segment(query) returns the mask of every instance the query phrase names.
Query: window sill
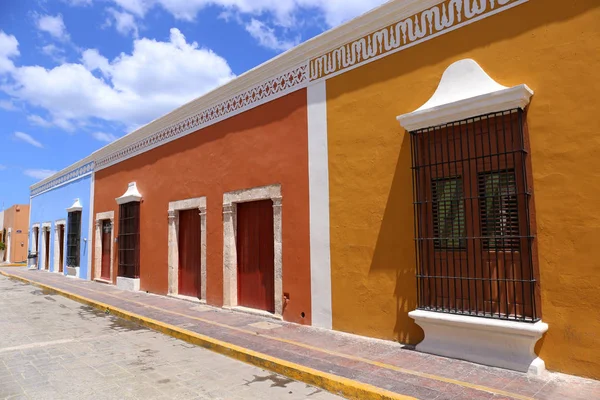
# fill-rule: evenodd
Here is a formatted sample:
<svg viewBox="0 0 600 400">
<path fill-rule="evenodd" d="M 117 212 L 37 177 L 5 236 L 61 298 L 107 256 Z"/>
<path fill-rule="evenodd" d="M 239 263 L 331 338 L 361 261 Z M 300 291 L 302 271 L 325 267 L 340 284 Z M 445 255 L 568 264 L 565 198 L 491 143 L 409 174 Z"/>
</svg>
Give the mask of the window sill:
<svg viewBox="0 0 600 400">
<path fill-rule="evenodd" d="M 139 291 L 140 289 L 140 279 L 138 278 L 130 278 L 118 276 L 117 279 L 117 285 L 116 283 L 117 288 L 124 290 L 131 291 Z"/>
<path fill-rule="evenodd" d="M 535 354 L 534 349 L 536 343 L 548 329 L 548 325 L 541 321 L 534 323 L 518 322 L 459 315 L 438 313 L 429 311 L 415 310 L 408 314 L 425 331 L 425 339 L 415 347 L 417 351 L 465 360 L 486 365 L 539 375 L 545 370 L 545 362 Z"/>
</svg>

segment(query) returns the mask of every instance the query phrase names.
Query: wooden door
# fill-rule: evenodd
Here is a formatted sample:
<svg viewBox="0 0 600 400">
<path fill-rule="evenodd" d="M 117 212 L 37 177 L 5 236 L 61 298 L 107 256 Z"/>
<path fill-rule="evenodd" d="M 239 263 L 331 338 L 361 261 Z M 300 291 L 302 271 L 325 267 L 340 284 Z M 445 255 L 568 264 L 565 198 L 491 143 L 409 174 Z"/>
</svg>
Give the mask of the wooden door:
<svg viewBox="0 0 600 400">
<path fill-rule="evenodd" d="M 111 248 L 112 244 L 111 240 L 112 232 L 112 223 L 108 220 L 104 220 L 102 223 L 102 247 L 101 270 L 101 278 L 109 281 L 112 279 L 110 271 L 111 255 Z"/>
<path fill-rule="evenodd" d="M 59 245 L 59 272 L 63 273 L 64 253 L 64 235 L 65 229 L 64 225 L 58 225 Z"/>
<path fill-rule="evenodd" d="M 49 269 L 49 264 L 50 244 L 50 230 L 48 229 L 44 231 L 45 245 L 45 269 Z"/>
<path fill-rule="evenodd" d="M 244 203 L 237 204 L 237 252 L 238 274 L 238 305 L 270 312 L 274 312 L 274 245 L 273 204 L 271 200 Z"/>
<path fill-rule="evenodd" d="M 202 297 L 201 296 L 201 222 L 200 211 L 197 209 L 179 211 L 178 251 L 179 266 L 178 285 L 178 294 L 198 298 Z"/>
</svg>

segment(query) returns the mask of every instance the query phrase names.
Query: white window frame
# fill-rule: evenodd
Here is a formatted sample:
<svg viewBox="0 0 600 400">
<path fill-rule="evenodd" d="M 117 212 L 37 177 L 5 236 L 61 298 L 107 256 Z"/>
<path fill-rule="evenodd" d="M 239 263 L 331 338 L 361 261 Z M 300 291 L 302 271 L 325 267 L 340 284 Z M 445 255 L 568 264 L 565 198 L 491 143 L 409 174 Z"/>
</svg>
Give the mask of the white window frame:
<svg viewBox="0 0 600 400">
<path fill-rule="evenodd" d="M 206 245 L 207 241 L 206 236 L 206 196 L 171 202 L 170 201 L 168 208 L 168 295 L 171 296 L 188 300 L 205 303 L 206 302 L 207 282 L 207 250 Z M 179 227 L 179 212 L 183 210 L 193 210 L 197 209 L 200 215 L 201 243 L 201 288 L 200 299 L 188 296 L 179 295 L 178 289 L 179 283 L 179 251 L 178 247 Z"/>
<path fill-rule="evenodd" d="M 60 260 L 60 247 L 58 231 L 60 226 L 62 225 L 65 233 L 63 245 L 63 273 L 65 273 L 66 267 L 66 219 L 61 219 L 54 222 L 54 244 L 53 267 L 53 272 L 58 273 L 60 268 L 59 264 Z"/>
<path fill-rule="evenodd" d="M 114 237 L 115 233 L 114 224 L 114 211 L 108 211 L 106 212 L 97 213 L 95 219 L 94 266 L 93 280 L 96 281 L 112 284 L 112 281 L 114 269 Z M 110 263 L 110 280 L 101 279 L 102 257 L 102 226 L 104 221 L 109 220 L 112 228 L 111 230 Z"/>
<path fill-rule="evenodd" d="M 283 273 L 282 250 L 282 207 L 281 184 L 268 185 L 270 186 L 257 187 L 224 193 L 223 198 L 223 297 L 224 307 L 257 314 L 271 316 L 282 320 L 283 308 Z M 274 238 L 274 296 L 275 312 L 272 314 L 266 311 L 250 309 L 238 306 L 237 257 L 237 204 L 262 200 L 273 200 Z"/>
</svg>

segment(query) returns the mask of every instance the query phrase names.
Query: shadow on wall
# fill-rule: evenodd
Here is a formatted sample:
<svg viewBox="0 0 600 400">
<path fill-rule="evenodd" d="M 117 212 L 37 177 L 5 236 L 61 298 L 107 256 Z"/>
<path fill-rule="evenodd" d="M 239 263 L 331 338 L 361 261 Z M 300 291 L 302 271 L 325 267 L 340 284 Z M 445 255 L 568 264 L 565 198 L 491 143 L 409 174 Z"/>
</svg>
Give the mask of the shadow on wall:
<svg viewBox="0 0 600 400">
<path fill-rule="evenodd" d="M 407 314 L 417 307 L 415 252 L 414 241 L 398 240 L 398 238 L 414 237 L 414 222 L 412 184 L 410 137 L 409 133 L 402 133 L 403 137 L 394 175 L 376 243 L 370 268 L 369 274 L 384 272 L 396 276 L 394 295 L 396 303 L 396 320 L 394 328 L 394 334 L 399 343 L 415 344 L 421 341 L 424 336 L 422 329 Z"/>
</svg>

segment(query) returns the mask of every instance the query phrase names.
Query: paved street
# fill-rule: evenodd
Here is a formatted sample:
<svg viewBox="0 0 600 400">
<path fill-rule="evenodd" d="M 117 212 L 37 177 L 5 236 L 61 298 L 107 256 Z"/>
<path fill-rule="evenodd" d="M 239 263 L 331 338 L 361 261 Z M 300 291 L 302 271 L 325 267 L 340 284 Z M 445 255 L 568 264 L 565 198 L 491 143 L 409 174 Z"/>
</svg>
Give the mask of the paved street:
<svg viewBox="0 0 600 400">
<path fill-rule="evenodd" d="M 217 399 L 303 399 L 319 400 L 340 398 L 321 390 L 234 360 L 141 327 L 56 295 L 51 295 L 37 288 L 0 276 L 0 398 L 21 399 Z"/>
</svg>

